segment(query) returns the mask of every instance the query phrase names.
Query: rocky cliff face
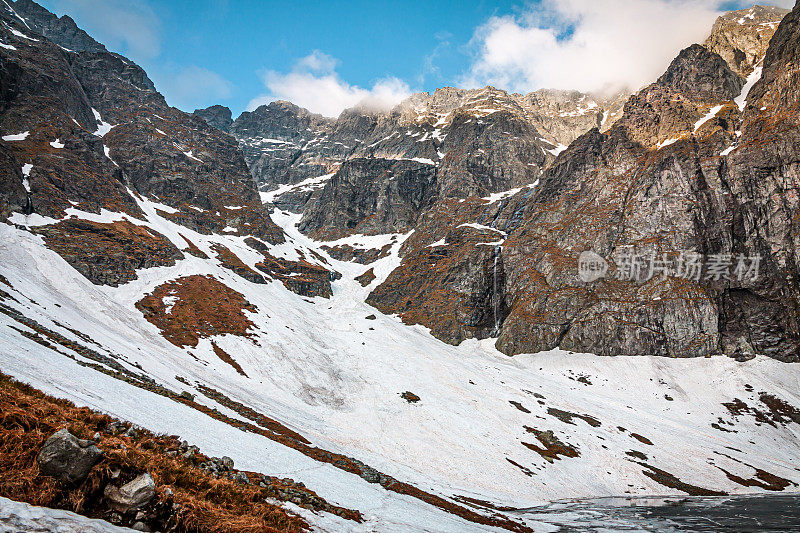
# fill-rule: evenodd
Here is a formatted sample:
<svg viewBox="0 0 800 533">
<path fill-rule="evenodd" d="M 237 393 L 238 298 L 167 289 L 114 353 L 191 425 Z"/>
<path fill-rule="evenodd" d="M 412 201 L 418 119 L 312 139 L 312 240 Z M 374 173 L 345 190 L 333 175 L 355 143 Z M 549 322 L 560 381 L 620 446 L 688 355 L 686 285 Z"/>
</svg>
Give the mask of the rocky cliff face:
<svg viewBox="0 0 800 533">
<path fill-rule="evenodd" d="M 789 11 L 772 6 L 761 6 L 757 5 L 752 8 L 729 12 L 722 16 L 715 22 L 710 35 L 704 44 L 709 50 L 718 54 L 726 61 L 737 74 L 745 78 L 750 75 L 764 57 L 771 39 L 781 20 Z"/>
<path fill-rule="evenodd" d="M 502 142 L 503 150 L 518 152 L 523 165 L 541 167 L 544 160 L 593 127 L 609 128 L 620 115 L 626 94 L 607 98 L 577 92 L 542 90 L 526 95 L 512 94 L 489 87 L 479 90 L 439 89 L 434 94 L 418 93 L 387 113 L 357 108 L 346 111 L 335 120 L 316 115 L 287 102 L 275 102 L 244 113 L 230 127 L 230 131 L 239 141 L 252 172 L 262 190 L 271 190 L 282 184 L 293 184 L 336 170 L 343 161 L 355 158 L 398 159 L 416 159 L 439 163 L 454 146 L 463 147 L 459 141 L 470 138 L 470 153 L 493 151 Z M 218 120 L 219 106 L 195 112 L 216 127 L 228 132 L 227 120 Z M 502 184 L 484 183 L 467 189 L 495 192 L 510 182 L 517 178 L 501 179 Z M 516 128 L 524 137 L 502 139 L 499 135 L 514 123 L 521 123 Z M 450 164 L 468 165 L 452 162 L 466 159 L 463 154 L 454 154 Z M 487 166 L 485 161 L 471 161 L 469 165 Z M 500 173 L 519 173 L 520 169 L 504 169 Z M 533 159 L 527 152 L 543 152 Z M 516 142 L 534 146 L 510 146 Z M 495 138 L 484 138 L 484 133 Z"/>
<path fill-rule="evenodd" d="M 411 227 L 417 216 L 438 198 L 482 196 L 533 183 L 569 142 L 593 127 L 609 128 L 621 114 L 623 98 L 603 99 L 575 92 L 541 90 L 527 95 L 511 94 L 489 87 L 479 90 L 440 89 L 431 94 L 416 94 L 388 112 L 378 112 L 357 108 L 346 111 L 334 121 L 284 102 L 275 102 L 242 114 L 229 129 L 238 140 L 254 176 L 264 191 L 290 184 L 268 198 L 281 208 L 304 213 L 302 228 L 318 235 L 342 235 L 349 231 L 384 233 Z M 409 203 L 389 201 L 397 192 L 379 191 L 377 185 L 386 181 L 388 167 L 415 167 L 423 169 L 416 181 L 422 187 L 413 194 L 424 200 Z M 360 176 L 348 192 L 333 190 L 354 182 L 353 171 Z M 316 178 L 335 173 L 335 179 Z M 212 112 L 198 110 L 198 115 Z"/>
<path fill-rule="evenodd" d="M 115 286 L 137 278 L 136 270 L 173 265 L 189 255 L 216 262 L 255 283 L 264 283 L 264 277 L 281 280 L 291 289 L 302 294 L 330 295 L 330 272 L 319 264 L 273 257 L 268 246 L 284 242 L 283 231 L 273 223 L 261 201 L 236 139 L 208 125 L 205 120 L 169 106 L 142 69 L 119 54 L 109 53 L 65 17 L 59 19 L 34 3 L 22 0 L 0 10 L 0 137 L 1 172 L 0 215 L 42 236 L 46 244 L 93 283 Z M 220 244 L 212 247 L 213 259 L 182 235 L 183 230 L 211 237 L 218 235 L 246 237 L 248 245 L 239 253 L 261 257 L 257 272 L 245 265 L 238 255 Z M 155 228 L 154 216 L 178 225 L 179 233 L 169 238 Z M 222 128 L 231 115 L 218 107 L 202 116 L 214 118 Z"/>
<path fill-rule="evenodd" d="M 679 357 L 721 353 L 740 356 L 755 352 L 794 362 L 798 357 L 795 226 L 798 147 L 797 96 L 796 92 L 798 8 L 781 23 L 764 60 L 764 76 L 749 94 L 742 93 L 744 81 L 720 55 L 698 45 L 683 50 L 660 79 L 627 100 L 624 116 L 605 133 L 594 129 L 575 141 L 541 176 L 537 185 L 506 199 L 439 204 L 424 216 L 405 246 L 403 263 L 368 299 L 384 312 L 398 313 L 408 322 L 424 324 L 442 339 L 455 343 L 470 337 L 498 336 L 497 347 L 510 354 L 560 348 L 609 355 L 653 354 Z M 608 267 L 603 276 L 586 281 L 579 276 L 578 261 L 584 251 L 599 255 Z M 694 252 L 703 258 L 698 272 L 686 270 Z M 761 270 L 753 276 L 754 260 Z"/>
<path fill-rule="evenodd" d="M 75 24 L 74 20 L 66 15 L 59 18 L 55 16 L 47 10 L 31 0 L 18 0 L 11 5 L 4 1 L 0 9 L 10 18 L 36 31 L 52 42 L 69 51 L 80 52 L 84 51 L 95 52 L 107 52 L 106 48 L 92 38 Z"/>
<path fill-rule="evenodd" d="M 214 105 L 204 109 L 199 109 L 194 112 L 193 115 L 205 120 L 209 125 L 224 132 L 228 133 L 233 122 L 231 110 L 224 106 L 218 105 Z"/>
</svg>

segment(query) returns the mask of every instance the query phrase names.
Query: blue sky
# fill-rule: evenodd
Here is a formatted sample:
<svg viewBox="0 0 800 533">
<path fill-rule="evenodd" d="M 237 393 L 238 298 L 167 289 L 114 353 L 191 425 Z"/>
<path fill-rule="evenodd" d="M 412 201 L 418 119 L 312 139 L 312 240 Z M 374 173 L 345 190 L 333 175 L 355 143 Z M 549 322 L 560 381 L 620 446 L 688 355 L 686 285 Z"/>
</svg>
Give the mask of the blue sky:
<svg viewBox="0 0 800 533">
<path fill-rule="evenodd" d="M 487 2 L 482 0 L 422 2 L 408 4 L 369 1 L 265 2 L 250 0 L 208 0 L 132 1 L 127 11 L 143 13 L 137 23 L 150 24 L 158 47 L 109 37 L 119 29 L 100 20 L 90 2 L 55 0 L 42 0 L 44 6 L 59 15 L 68 14 L 85 30 L 112 49 L 130 57 L 146 68 L 163 92 L 164 79 L 183 66 L 192 65 L 206 69 L 229 81 L 229 94 L 216 85 L 207 97 L 189 87 L 166 92 L 171 104 L 185 109 L 215 103 L 227 104 L 236 113 L 244 109 L 249 101 L 264 91 L 263 71 L 289 71 L 297 60 L 317 50 L 338 59 L 337 72 L 350 84 L 364 87 L 390 75 L 406 80 L 416 89 L 432 90 L 454 79 L 468 65 L 468 55 L 460 50 L 470 39 L 475 28 L 493 15 L 514 13 L 514 2 Z M 430 69 L 430 55 L 435 53 L 435 69 Z"/>
<path fill-rule="evenodd" d="M 523 93 L 543 86 L 592 90 L 641 85 L 659 74 L 680 48 L 704 38 L 719 10 L 747 5 L 737 0 L 540 0 L 529 2 L 469 0 L 428 2 L 333 1 L 175 0 L 40 0 L 44 6 L 59 15 L 68 14 L 93 37 L 143 66 L 171 105 L 188 111 L 216 103 L 229 106 L 235 115 L 248 108 L 280 97 L 331 116 L 362 99 L 388 105 L 412 92 L 450 85 L 465 87 L 491 84 Z"/>
</svg>

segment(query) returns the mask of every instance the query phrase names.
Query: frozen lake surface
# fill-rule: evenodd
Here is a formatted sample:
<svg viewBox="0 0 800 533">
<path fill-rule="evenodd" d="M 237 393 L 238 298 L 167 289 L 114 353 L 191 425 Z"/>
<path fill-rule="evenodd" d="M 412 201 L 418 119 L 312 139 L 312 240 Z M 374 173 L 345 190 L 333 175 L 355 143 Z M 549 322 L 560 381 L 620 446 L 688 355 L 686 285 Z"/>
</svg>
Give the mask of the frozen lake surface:
<svg viewBox="0 0 800 533">
<path fill-rule="evenodd" d="M 800 494 L 786 495 L 764 495 L 723 497 L 608 498 L 558 503 L 547 506 L 520 511 L 519 514 L 529 517 L 535 513 L 536 519 L 560 527 L 559 532 L 608 532 L 612 531 L 669 532 L 800 532 Z"/>
</svg>

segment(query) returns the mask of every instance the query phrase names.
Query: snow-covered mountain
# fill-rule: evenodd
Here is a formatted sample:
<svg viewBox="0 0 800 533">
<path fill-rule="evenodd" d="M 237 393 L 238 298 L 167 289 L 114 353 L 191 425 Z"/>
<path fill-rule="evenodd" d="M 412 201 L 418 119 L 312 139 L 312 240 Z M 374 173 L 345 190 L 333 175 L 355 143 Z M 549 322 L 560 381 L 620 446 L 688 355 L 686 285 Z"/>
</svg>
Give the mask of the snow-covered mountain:
<svg viewBox="0 0 800 533">
<path fill-rule="evenodd" d="M 541 507 L 556 500 L 616 495 L 735 494 L 799 489 L 800 369 L 797 365 L 797 199 L 800 6 L 788 15 L 752 10 L 733 15 L 737 26 L 776 33 L 763 57 L 733 64 L 710 46 L 690 45 L 660 78 L 623 102 L 574 93 L 443 90 L 413 97 L 386 114 L 354 109 L 331 121 L 280 101 L 235 119 L 222 107 L 188 114 L 167 105 L 141 68 L 28 0 L 0 3 L 0 217 L 0 371 L 46 392 L 164 434 L 177 434 L 209 456 L 229 456 L 243 470 L 300 481 L 332 506 L 359 511 L 364 521 L 283 501 L 267 500 L 301 516 L 317 531 L 553 531 L 580 518 Z M 707 254 L 762 255 L 761 278 L 688 281 L 678 276 L 653 277 L 642 283 L 615 279 L 578 280 L 578 254 L 591 248 L 605 255 L 627 245 L 661 253 L 694 249 Z M 738 33 L 726 40 L 715 25 L 716 43 L 750 42 Z"/>
</svg>

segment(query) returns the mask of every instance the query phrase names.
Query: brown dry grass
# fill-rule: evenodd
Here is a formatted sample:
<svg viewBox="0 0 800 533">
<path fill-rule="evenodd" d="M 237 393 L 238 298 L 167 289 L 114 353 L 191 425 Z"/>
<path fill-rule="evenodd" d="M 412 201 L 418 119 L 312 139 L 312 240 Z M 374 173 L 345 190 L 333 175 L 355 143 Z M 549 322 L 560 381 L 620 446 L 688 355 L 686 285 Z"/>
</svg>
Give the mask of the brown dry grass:
<svg viewBox="0 0 800 533">
<path fill-rule="evenodd" d="M 0 374 L 0 496 L 48 507 L 65 509 L 96 518 L 108 518 L 109 512 L 101 493 L 116 471 L 120 472 L 118 482 L 126 482 L 143 472 L 149 472 L 156 482 L 157 495 L 150 509 L 160 530 L 191 533 L 300 532 L 308 528 L 304 520 L 276 506 L 265 502 L 268 491 L 257 486 L 240 484 L 224 478 L 219 479 L 205 473 L 184 457 L 165 455 L 166 450 L 177 449 L 179 443 L 177 437 L 156 435 L 140 429 L 138 437 L 103 435 L 99 446 L 106 456 L 92 471 L 88 479 L 78 486 L 64 486 L 54 479 L 40 475 L 35 458 L 47 437 L 64 426 L 80 438 L 90 438 L 108 426 L 112 419 L 87 408 L 77 408 L 70 402 L 53 398 Z M 167 488 L 173 493 L 170 497 Z"/>
<path fill-rule="evenodd" d="M 246 336 L 248 328 L 255 326 L 244 313 L 244 309 L 256 313 L 256 307 L 249 303 L 244 296 L 211 276 L 190 275 L 160 285 L 136 304 L 147 320 L 158 327 L 167 340 L 178 346 L 189 346 L 196 347 L 200 338 L 225 334 Z M 179 298 L 168 312 L 162 299 L 168 296 L 174 296 Z"/>
</svg>

